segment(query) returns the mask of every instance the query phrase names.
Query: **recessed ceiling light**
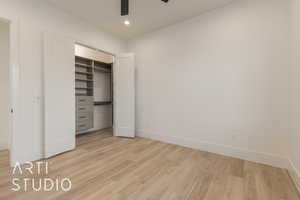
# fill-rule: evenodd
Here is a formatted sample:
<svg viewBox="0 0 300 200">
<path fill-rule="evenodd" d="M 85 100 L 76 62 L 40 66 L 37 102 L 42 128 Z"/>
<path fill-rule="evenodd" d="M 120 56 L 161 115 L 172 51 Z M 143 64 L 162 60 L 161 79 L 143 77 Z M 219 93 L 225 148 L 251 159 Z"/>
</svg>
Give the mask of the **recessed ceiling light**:
<svg viewBox="0 0 300 200">
<path fill-rule="evenodd" d="M 126 26 L 130 26 L 130 21 L 129 20 L 125 20 L 124 23 Z"/>
</svg>

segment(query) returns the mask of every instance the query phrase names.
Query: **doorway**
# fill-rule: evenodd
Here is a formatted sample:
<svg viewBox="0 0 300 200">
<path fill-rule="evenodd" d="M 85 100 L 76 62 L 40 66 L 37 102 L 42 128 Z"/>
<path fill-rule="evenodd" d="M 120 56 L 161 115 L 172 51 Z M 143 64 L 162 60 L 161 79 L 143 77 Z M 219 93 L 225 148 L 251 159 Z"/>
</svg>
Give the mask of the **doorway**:
<svg viewBox="0 0 300 200">
<path fill-rule="evenodd" d="M 81 44 L 75 44 L 75 92 L 76 98 L 75 102 L 76 112 L 76 147 L 84 143 L 93 142 L 102 135 L 113 135 L 112 126 L 113 128 L 113 71 L 114 57 L 113 55 L 94 48 L 89 47 Z"/>
<path fill-rule="evenodd" d="M 11 103 L 10 102 L 10 46 L 10 26 L 9 22 L 5 22 L 5 21 L 0 19 L 0 91 L 1 95 L 0 114 L 0 151 L 7 151 L 10 149 L 10 145 L 11 131 L 10 108 Z"/>
</svg>

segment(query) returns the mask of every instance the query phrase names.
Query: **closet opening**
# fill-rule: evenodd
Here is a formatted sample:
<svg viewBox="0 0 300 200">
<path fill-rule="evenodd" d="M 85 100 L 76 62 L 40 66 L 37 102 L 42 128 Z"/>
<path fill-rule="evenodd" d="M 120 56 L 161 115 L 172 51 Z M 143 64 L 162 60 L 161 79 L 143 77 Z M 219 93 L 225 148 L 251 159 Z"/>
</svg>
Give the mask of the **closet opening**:
<svg viewBox="0 0 300 200">
<path fill-rule="evenodd" d="M 75 44 L 75 85 L 76 103 L 75 101 L 76 109 L 76 145 L 77 147 L 83 144 L 95 141 L 100 138 L 113 135 L 113 75 L 114 55 L 80 44 Z"/>
<path fill-rule="evenodd" d="M 0 91 L 1 95 L 0 114 L 0 158 L 8 158 L 10 148 L 11 130 L 11 113 L 10 109 L 11 105 L 10 90 L 11 89 L 10 84 L 10 23 L 0 19 Z"/>
</svg>

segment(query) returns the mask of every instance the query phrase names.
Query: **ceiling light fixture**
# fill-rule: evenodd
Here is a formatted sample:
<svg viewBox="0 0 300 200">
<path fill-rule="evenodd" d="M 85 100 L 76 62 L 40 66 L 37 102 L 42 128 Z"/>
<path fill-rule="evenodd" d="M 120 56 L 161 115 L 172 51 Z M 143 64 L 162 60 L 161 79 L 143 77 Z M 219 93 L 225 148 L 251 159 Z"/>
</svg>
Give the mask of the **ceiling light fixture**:
<svg viewBox="0 0 300 200">
<path fill-rule="evenodd" d="M 124 22 L 125 26 L 130 26 L 130 24 L 131 24 L 129 20 L 125 20 Z"/>
</svg>

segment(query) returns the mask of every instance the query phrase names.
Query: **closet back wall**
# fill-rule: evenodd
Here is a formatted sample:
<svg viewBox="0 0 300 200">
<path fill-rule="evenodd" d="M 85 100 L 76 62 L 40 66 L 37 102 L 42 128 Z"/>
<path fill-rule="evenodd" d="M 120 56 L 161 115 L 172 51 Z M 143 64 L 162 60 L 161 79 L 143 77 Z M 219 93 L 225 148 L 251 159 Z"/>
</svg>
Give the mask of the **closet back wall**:
<svg viewBox="0 0 300 200">
<path fill-rule="evenodd" d="M 194 147 L 205 150 L 234 156 L 280 166 L 284 166 L 287 155 L 288 105 L 288 88 L 289 72 L 288 67 L 289 18 L 288 1 L 276 0 L 243 0 L 209 12 L 191 20 L 148 34 L 136 39 L 129 41 L 129 50 L 136 53 L 137 77 L 137 125 L 138 135 Z"/>
<path fill-rule="evenodd" d="M 50 5 L 46 1 L 34 0 L 0 0 L 0 17 L 8 18 L 19 19 L 20 55 L 20 79 L 19 88 L 20 94 L 18 115 L 20 124 L 18 126 L 21 131 L 17 133 L 13 139 L 13 162 L 16 161 L 22 162 L 36 160 L 41 158 L 43 154 L 43 106 L 42 65 L 43 57 L 42 38 L 44 30 L 56 32 L 60 34 L 74 38 L 78 42 L 116 54 L 126 51 L 126 45 L 123 41 L 113 37 L 90 25 L 86 22 L 69 15 Z"/>
</svg>

